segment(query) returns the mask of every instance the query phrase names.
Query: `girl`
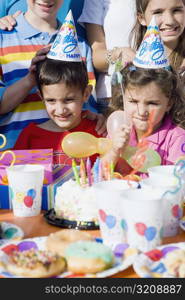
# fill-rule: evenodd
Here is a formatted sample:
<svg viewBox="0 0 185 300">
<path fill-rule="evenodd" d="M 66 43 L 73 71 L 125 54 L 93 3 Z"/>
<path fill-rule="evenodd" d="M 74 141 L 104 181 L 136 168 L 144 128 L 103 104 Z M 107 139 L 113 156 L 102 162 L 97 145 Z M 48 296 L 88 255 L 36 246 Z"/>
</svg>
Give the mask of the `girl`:
<svg viewBox="0 0 185 300">
<path fill-rule="evenodd" d="M 185 153 L 185 96 L 183 92 L 182 83 L 179 79 L 177 74 L 173 71 L 169 71 L 165 69 L 146 69 L 138 68 L 132 65 L 129 65 L 121 71 L 122 77 L 123 99 L 123 103 L 119 103 L 116 108 L 119 109 L 123 109 L 123 105 L 127 117 L 132 121 L 132 128 L 129 135 L 128 128 L 124 124 L 115 134 L 113 140 L 113 149 L 103 158 L 117 163 L 116 170 L 123 174 L 125 171 L 125 162 L 123 159 L 119 159 L 121 151 L 123 154 L 128 143 L 131 146 L 136 146 L 140 139 L 148 130 L 149 117 L 153 111 L 152 132 L 146 139 L 148 143 L 148 147 L 159 153 L 162 165 L 174 164 L 177 159 Z M 114 100 L 117 105 L 117 101 L 115 98 Z M 129 140 L 127 143 L 128 137 L 129 136 Z"/>
<path fill-rule="evenodd" d="M 166 50 L 170 63 L 170 65 L 179 71 L 185 64 L 185 0 L 136 0 L 136 10 L 137 18 L 136 23 L 132 31 L 131 36 L 133 40 L 133 44 L 134 50 L 138 49 L 142 41 L 148 26 L 151 20 L 153 15 L 155 15 L 156 21 L 159 28 L 160 34 L 166 48 Z"/>
</svg>

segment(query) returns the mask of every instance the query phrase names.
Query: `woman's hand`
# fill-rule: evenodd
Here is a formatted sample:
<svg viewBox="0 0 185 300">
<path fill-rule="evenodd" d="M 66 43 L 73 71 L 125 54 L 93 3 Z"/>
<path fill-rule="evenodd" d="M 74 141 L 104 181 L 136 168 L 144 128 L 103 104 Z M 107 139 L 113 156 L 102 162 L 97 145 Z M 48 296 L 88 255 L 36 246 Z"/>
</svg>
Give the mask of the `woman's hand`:
<svg viewBox="0 0 185 300">
<path fill-rule="evenodd" d="M 6 30 L 11 31 L 14 27 L 16 24 L 16 17 L 20 15 L 21 13 L 21 11 L 18 11 L 16 12 L 12 15 L 8 15 L 4 17 L 0 18 L 0 29 L 2 30 Z"/>
</svg>

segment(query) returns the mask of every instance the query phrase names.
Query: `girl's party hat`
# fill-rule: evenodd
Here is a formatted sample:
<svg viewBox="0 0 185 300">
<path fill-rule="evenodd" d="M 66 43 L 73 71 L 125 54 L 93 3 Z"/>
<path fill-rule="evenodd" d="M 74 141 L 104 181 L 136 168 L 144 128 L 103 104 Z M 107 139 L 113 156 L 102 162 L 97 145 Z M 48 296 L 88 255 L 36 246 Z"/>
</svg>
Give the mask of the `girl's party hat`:
<svg viewBox="0 0 185 300">
<path fill-rule="evenodd" d="M 51 59 L 66 61 L 73 62 L 81 62 L 82 60 L 80 52 L 78 45 L 78 41 L 77 34 L 73 17 L 71 10 L 70 10 L 67 15 L 61 27 L 59 32 L 56 37 L 48 54 L 47 57 Z"/>
<path fill-rule="evenodd" d="M 169 68 L 169 62 L 166 53 L 164 45 L 162 39 L 161 40 L 159 29 L 156 23 L 155 16 L 153 16 L 151 21 L 144 36 L 143 40 L 139 48 L 133 61 L 133 64 L 138 67 L 151 69 L 164 68 Z"/>
</svg>

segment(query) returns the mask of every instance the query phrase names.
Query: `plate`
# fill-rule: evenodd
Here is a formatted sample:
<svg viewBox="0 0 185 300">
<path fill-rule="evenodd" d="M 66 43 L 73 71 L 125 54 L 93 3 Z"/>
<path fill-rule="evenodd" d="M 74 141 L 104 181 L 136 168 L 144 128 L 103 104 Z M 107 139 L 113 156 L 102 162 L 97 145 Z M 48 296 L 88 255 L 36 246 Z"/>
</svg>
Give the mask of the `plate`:
<svg viewBox="0 0 185 300">
<path fill-rule="evenodd" d="M 135 260 L 133 266 L 135 271 L 140 277 L 149 278 L 167 278 L 165 277 L 173 278 L 173 276 L 168 273 L 163 262 L 164 257 L 165 258 L 166 254 L 173 251 L 177 249 L 184 249 L 185 251 L 185 242 L 180 242 L 182 243 L 176 243 L 163 245 L 156 248 L 148 252 L 139 254 L 138 255 Z"/>
<path fill-rule="evenodd" d="M 0 224 L 2 228 L 2 236 L 0 240 L 0 246 L 3 245 L 3 244 L 13 240 L 19 240 L 23 238 L 24 237 L 24 233 L 22 229 L 16 225 L 11 223 L 5 222 L 0 222 Z"/>
<path fill-rule="evenodd" d="M 97 223 L 88 221 L 72 221 L 64 219 L 58 218 L 56 216 L 54 209 L 51 209 L 45 213 L 44 216 L 44 217 L 49 224 L 63 228 L 73 229 L 86 230 L 97 230 L 99 229 L 99 225 Z"/>
<path fill-rule="evenodd" d="M 184 217 L 180 219 L 179 224 L 179 225 L 181 228 L 181 229 L 185 231 L 185 215 Z"/>
<path fill-rule="evenodd" d="M 117 254 L 119 255 L 115 255 L 115 262 L 112 268 L 106 270 L 95 274 L 74 274 L 70 272 L 64 272 L 60 274 L 57 278 L 61 278 L 90 277 L 97 277 L 101 278 L 110 276 L 115 274 L 126 269 L 130 266 L 131 266 L 134 260 L 137 255 L 137 250 L 132 248 L 130 248 L 128 244 L 123 244 L 123 248 L 122 246 L 123 252 L 121 253 L 125 256 L 125 260 L 120 257 L 120 253 Z M 18 276 L 13 275 L 6 271 L 1 263 L 6 263 L 8 258 L 9 254 L 16 249 L 21 251 L 26 250 L 33 248 L 41 250 L 45 250 L 46 248 L 45 244 L 46 242 L 47 237 L 37 237 L 35 238 L 26 239 L 19 241 L 9 243 L 0 247 L 0 277 L 3 278 L 18 278 Z M 98 239 L 98 242 L 100 242 L 100 239 Z"/>
</svg>

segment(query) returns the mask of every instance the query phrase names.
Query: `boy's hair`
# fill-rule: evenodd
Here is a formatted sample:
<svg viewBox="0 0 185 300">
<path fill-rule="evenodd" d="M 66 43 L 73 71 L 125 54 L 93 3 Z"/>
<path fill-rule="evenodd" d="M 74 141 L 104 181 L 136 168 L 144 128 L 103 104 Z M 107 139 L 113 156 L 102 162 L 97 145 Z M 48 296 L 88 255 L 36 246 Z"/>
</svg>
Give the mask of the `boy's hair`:
<svg viewBox="0 0 185 300">
<path fill-rule="evenodd" d="M 185 129 L 185 90 L 182 82 L 178 74 L 173 70 L 170 71 L 162 68 L 158 69 L 149 69 L 139 68 L 134 66 L 131 64 L 126 67 L 127 68 L 122 69 L 121 73 L 123 77 L 122 82 L 123 93 L 128 87 L 128 86 L 132 87 L 137 86 L 137 87 L 144 86 L 152 82 L 153 82 L 157 85 L 172 104 L 172 106 L 169 112 L 171 116 L 174 123 Z M 121 98 L 121 88 L 117 84 L 117 90 L 118 90 L 117 94 L 118 98 L 114 97 L 112 99 L 109 110 L 111 112 L 115 110 L 123 109 L 123 94 Z"/>
<path fill-rule="evenodd" d="M 70 87 L 75 86 L 79 88 L 82 92 L 83 93 L 88 84 L 88 75 L 85 63 L 83 61 L 81 62 L 70 62 L 50 59 L 46 58 L 45 60 L 38 63 L 37 62 L 36 73 L 36 77 L 37 85 L 42 96 L 43 96 L 42 91 L 42 87 L 45 85 L 51 85 L 56 84 L 61 82 L 66 84 L 66 85 Z"/>
<path fill-rule="evenodd" d="M 130 42 L 135 50 L 137 51 L 141 43 L 148 27 L 141 25 L 138 19 L 138 15 L 144 15 L 145 12 L 150 1 L 151 0 L 136 0 L 136 22 L 131 32 L 130 37 Z M 179 36 L 179 41 L 176 48 L 174 49 L 169 57 L 170 64 L 176 69 L 178 69 L 181 65 L 184 58 L 185 48 L 185 28 L 184 30 L 180 37 Z M 181 0 L 184 4 L 185 6 L 185 0 Z"/>
</svg>

